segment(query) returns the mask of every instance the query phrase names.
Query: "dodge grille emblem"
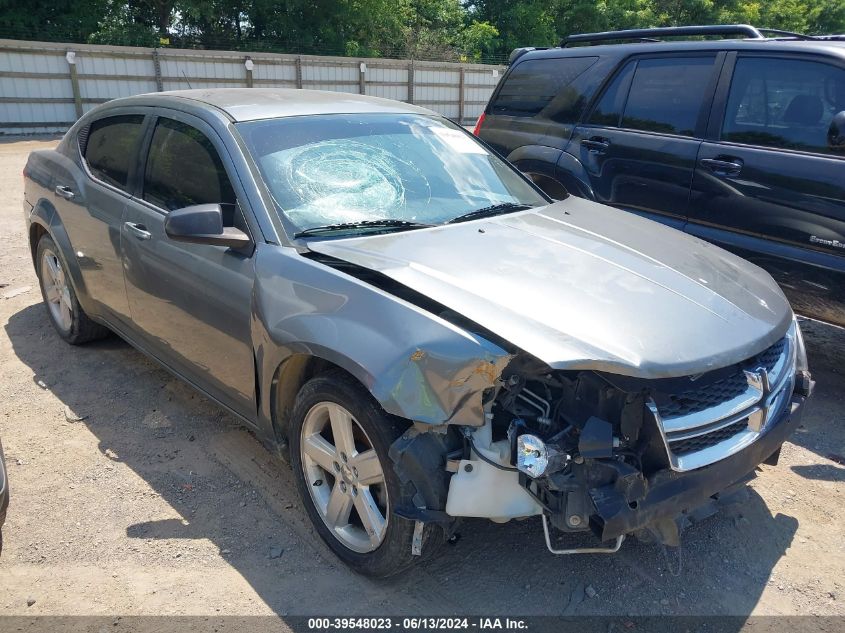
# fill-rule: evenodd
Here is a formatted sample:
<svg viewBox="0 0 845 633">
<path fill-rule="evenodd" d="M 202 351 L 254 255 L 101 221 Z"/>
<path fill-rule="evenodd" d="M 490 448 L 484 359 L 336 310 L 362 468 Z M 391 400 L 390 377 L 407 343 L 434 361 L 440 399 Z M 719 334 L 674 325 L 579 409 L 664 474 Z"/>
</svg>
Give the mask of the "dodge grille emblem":
<svg viewBox="0 0 845 633">
<path fill-rule="evenodd" d="M 770 383 L 767 369 L 763 366 L 754 370 L 745 370 L 745 374 L 748 385 L 753 389 L 758 390 L 760 394 L 759 401 L 759 407 L 748 416 L 748 428 L 753 431 L 760 432 L 762 431 L 768 417 L 768 413 L 767 400 L 770 393 Z"/>
</svg>

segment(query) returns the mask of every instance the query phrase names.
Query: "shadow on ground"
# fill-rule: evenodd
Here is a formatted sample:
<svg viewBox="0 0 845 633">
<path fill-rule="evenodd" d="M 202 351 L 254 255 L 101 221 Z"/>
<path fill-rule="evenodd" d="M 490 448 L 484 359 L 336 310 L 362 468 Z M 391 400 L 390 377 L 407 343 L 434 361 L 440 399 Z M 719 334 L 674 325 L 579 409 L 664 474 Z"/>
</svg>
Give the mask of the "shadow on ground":
<svg viewBox="0 0 845 633">
<path fill-rule="evenodd" d="M 309 526 L 296 494 L 288 466 L 268 452 L 229 415 L 115 337 L 80 348 L 62 344 L 51 328 L 40 303 L 12 315 L 6 328 L 15 352 L 44 386 L 85 419 L 82 423 L 98 438 L 100 451 L 128 466 L 186 519 L 145 520 L 129 514 L 110 517 L 124 523 L 127 539 L 209 539 L 267 605 L 281 615 L 336 614 L 541 614 L 556 615 L 749 614 L 755 606 L 774 566 L 792 543 L 798 520 L 783 514 L 772 515 L 763 499 L 752 490 L 747 502 L 691 528 L 684 536 L 680 554 L 628 540 L 616 556 L 555 557 L 547 553 L 537 519 L 498 525 L 483 521 L 467 521 L 460 530 L 462 538 L 435 559 L 393 580 L 373 581 L 356 576 L 337 562 Z M 841 477 L 840 470 L 807 471 L 807 477 Z M 268 559 L 268 546 L 278 544 L 287 551 L 279 558 Z M 808 422 L 804 430 L 811 439 L 822 431 Z"/>
</svg>

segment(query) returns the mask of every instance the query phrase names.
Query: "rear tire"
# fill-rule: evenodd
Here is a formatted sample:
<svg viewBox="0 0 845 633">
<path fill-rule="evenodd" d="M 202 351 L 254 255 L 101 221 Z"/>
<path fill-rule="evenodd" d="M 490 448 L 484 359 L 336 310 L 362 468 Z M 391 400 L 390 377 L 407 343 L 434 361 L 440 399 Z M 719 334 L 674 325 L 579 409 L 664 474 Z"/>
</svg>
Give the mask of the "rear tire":
<svg viewBox="0 0 845 633">
<path fill-rule="evenodd" d="M 107 328 L 91 320 L 81 307 L 67 272 L 67 267 L 57 246 L 50 236 L 45 234 L 39 241 L 36 252 L 36 269 L 41 291 L 50 321 L 61 338 L 70 344 L 77 345 L 108 336 L 110 332 Z"/>
<path fill-rule="evenodd" d="M 432 525 L 423 526 L 422 556 L 412 556 L 411 548 L 415 522 L 395 515 L 393 510 L 401 499 L 411 497 L 414 492 L 403 488 L 388 455 L 389 447 L 404 431 L 407 425 L 386 414 L 356 381 L 342 371 L 331 371 L 313 378 L 304 385 L 297 396 L 293 410 L 290 431 L 291 461 L 298 490 L 310 519 L 323 540 L 341 560 L 357 572 L 372 577 L 385 577 L 393 575 L 432 555 L 442 541 L 442 530 Z"/>
</svg>

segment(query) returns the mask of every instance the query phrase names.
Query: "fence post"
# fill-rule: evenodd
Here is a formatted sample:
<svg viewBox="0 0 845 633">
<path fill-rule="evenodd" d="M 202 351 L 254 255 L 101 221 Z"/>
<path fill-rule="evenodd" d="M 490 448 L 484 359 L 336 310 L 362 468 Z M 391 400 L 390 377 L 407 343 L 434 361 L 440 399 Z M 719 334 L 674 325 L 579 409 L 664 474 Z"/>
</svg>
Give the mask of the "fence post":
<svg viewBox="0 0 845 633">
<path fill-rule="evenodd" d="M 152 53 L 153 59 L 156 88 L 158 92 L 163 92 L 163 86 L 159 53 L 158 48 L 154 48 Z"/>
<path fill-rule="evenodd" d="M 414 103 L 414 92 L 415 74 L 414 61 L 410 59 L 408 66 L 408 71 L 407 92 L 408 94 L 407 101 L 410 105 Z"/>
<path fill-rule="evenodd" d="M 302 60 L 301 56 L 297 56 L 295 62 L 295 70 L 296 88 L 301 89 L 303 85 L 302 72 Z"/>
<path fill-rule="evenodd" d="M 367 66 L 365 62 L 359 62 L 359 94 L 364 95 L 366 94 L 366 76 Z"/>
<path fill-rule="evenodd" d="M 249 89 L 253 87 L 253 73 L 254 63 L 251 58 L 252 57 L 247 56 L 244 61 L 244 65 L 246 72 L 246 78 L 245 76 L 246 85 Z"/>
<path fill-rule="evenodd" d="M 458 121 L 459 125 L 464 125 L 465 97 L 465 69 L 461 65 L 459 73 L 459 90 L 458 113 Z"/>
<path fill-rule="evenodd" d="M 73 50 L 68 50 L 65 57 L 68 64 L 76 115 L 77 120 L 83 115 L 82 103 L 78 77 L 76 66 L 76 54 Z"/>
</svg>

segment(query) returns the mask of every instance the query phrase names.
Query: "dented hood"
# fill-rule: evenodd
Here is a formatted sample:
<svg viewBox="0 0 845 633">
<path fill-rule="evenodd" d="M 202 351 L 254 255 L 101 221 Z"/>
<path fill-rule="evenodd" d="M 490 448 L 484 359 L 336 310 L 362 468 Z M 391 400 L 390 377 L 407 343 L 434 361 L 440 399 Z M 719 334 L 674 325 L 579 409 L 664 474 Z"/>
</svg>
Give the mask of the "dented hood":
<svg viewBox="0 0 845 633">
<path fill-rule="evenodd" d="M 783 294 L 767 272 L 717 247 L 657 223 L 576 197 L 546 207 L 475 221 L 391 234 L 309 242 L 312 250 L 378 271 L 454 310 L 557 369 L 591 369 L 644 378 L 690 375 L 731 364 L 755 355 L 784 335 L 793 315 Z"/>
</svg>

